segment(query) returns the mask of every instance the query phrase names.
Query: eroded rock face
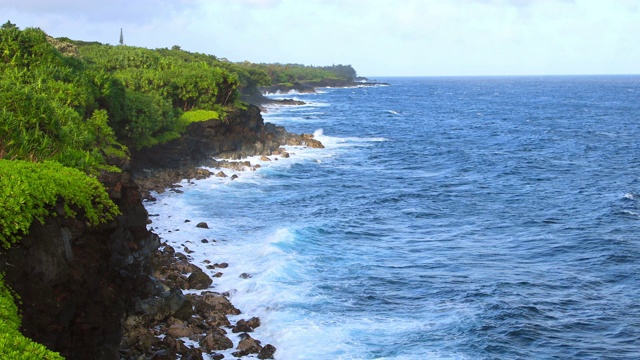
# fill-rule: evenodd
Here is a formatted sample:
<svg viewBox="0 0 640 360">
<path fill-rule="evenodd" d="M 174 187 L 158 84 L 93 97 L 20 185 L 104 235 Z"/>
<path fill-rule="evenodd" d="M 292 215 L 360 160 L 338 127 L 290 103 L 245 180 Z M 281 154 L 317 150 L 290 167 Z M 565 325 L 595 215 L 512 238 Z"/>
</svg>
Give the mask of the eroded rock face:
<svg viewBox="0 0 640 360">
<path fill-rule="evenodd" d="M 22 298 L 22 333 L 71 359 L 118 359 L 120 342 L 122 335 L 122 320 L 126 312 L 134 310 L 137 299 L 151 296 L 157 289 L 148 275 L 151 269 L 149 259 L 160 244 L 158 237 L 147 230 L 146 225 L 148 215 L 142 204 L 137 185 L 124 173 L 107 174 L 101 177 L 113 201 L 119 206 L 122 213 L 117 219 L 99 227 L 88 228 L 82 218 L 67 219 L 60 216 L 46 218 L 44 225 L 34 221 L 28 235 L 8 251 L 1 255 L 0 270 L 6 272 L 5 281 Z M 144 342 L 152 340 L 140 338 Z"/>
<path fill-rule="evenodd" d="M 287 132 L 284 127 L 264 122 L 258 107 L 250 105 L 247 110 L 237 110 L 231 113 L 223 120 L 212 120 L 190 124 L 182 137 L 163 144 L 133 152 L 132 170 L 143 191 L 145 198 L 149 198 L 148 191 L 164 192 L 165 188 L 184 179 L 199 179 L 213 175 L 211 173 L 198 167 L 226 168 L 236 171 L 257 168 L 247 162 L 215 161 L 212 157 L 236 160 L 255 155 L 270 156 L 276 153 L 283 157 L 289 156 L 282 153 L 281 145 L 307 146 L 320 148 L 324 146 L 310 134 L 297 135 Z M 217 172 L 222 176 L 225 172 Z"/>
</svg>

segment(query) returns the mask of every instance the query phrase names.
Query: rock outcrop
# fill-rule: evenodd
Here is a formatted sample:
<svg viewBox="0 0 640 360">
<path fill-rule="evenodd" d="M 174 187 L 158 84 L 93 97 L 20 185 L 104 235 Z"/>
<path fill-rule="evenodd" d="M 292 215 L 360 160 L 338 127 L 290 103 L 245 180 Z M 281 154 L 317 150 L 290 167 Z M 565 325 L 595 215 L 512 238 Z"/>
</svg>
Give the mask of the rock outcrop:
<svg viewBox="0 0 640 360">
<path fill-rule="evenodd" d="M 190 124 L 182 137 L 160 145 L 134 152 L 132 156 L 132 167 L 135 179 L 143 191 L 144 197 L 148 198 L 148 190 L 163 192 L 166 188 L 183 179 L 200 179 L 213 175 L 207 170 L 198 167 L 203 166 L 217 168 L 221 167 L 237 170 L 241 167 L 256 169 L 247 162 L 239 162 L 215 161 L 212 157 L 227 159 L 238 160 L 248 156 L 259 155 L 269 156 L 281 152 L 281 146 L 305 146 L 317 148 L 324 146 L 310 134 L 293 134 L 286 131 L 284 127 L 264 122 L 258 107 L 249 104 L 247 110 L 236 110 L 223 120 L 212 120 Z M 218 172 L 219 176 L 228 175 Z"/>
<path fill-rule="evenodd" d="M 148 215 L 142 204 L 138 188 L 127 172 L 104 175 L 101 179 L 107 188 L 112 199 L 119 207 L 122 213 L 117 219 L 99 227 L 89 228 L 82 216 L 67 218 L 60 216 L 46 218 L 44 224 L 33 222 L 28 235 L 6 252 L 0 255 L 0 271 L 6 272 L 5 281 L 21 298 L 20 310 L 23 315 L 21 331 L 27 336 L 70 359 L 118 359 L 122 329 L 122 320 L 126 312 L 134 311 L 137 300 L 152 297 L 157 291 L 150 277 L 150 258 L 160 244 L 158 236 L 148 231 L 146 227 Z"/>
</svg>

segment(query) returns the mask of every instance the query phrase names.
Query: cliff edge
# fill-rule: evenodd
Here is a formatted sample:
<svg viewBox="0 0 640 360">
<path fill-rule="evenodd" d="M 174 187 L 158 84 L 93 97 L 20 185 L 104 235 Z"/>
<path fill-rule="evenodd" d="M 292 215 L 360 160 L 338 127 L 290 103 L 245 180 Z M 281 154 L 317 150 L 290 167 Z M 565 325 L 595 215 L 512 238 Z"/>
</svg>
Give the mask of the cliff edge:
<svg viewBox="0 0 640 360">
<path fill-rule="evenodd" d="M 184 347 L 179 341 L 163 343 L 154 348 L 155 354 L 147 353 L 153 349 L 131 349 L 131 333 L 123 337 L 123 331 L 148 327 L 155 321 L 169 321 L 173 318 L 187 320 L 191 315 L 191 303 L 201 300 L 186 298 L 177 287 L 171 288 L 153 276 L 158 274 L 157 264 L 167 267 L 167 250 L 159 251 L 161 244 L 158 236 L 147 229 L 148 214 L 143 205 L 143 191 L 160 190 L 183 178 L 194 178 L 199 166 L 211 164 L 213 156 L 234 159 L 255 155 L 269 155 L 280 150 L 281 145 L 323 146 L 311 136 L 290 134 L 282 127 L 264 123 L 258 107 L 250 106 L 244 110 L 236 110 L 223 120 L 212 120 L 191 124 L 182 138 L 133 153 L 131 163 L 121 164 L 122 173 L 105 173 L 99 178 L 122 214 L 104 225 L 90 227 L 81 214 L 74 218 L 48 216 L 43 224 L 34 222 L 22 240 L 0 256 L 0 271 L 5 272 L 5 281 L 21 299 L 22 333 L 69 359 L 95 359 L 148 358 L 181 354 L 190 358 L 202 358 L 201 353 Z M 275 348 L 268 348 L 259 358 L 270 358 Z M 135 335 L 137 339 L 150 337 Z"/>
</svg>

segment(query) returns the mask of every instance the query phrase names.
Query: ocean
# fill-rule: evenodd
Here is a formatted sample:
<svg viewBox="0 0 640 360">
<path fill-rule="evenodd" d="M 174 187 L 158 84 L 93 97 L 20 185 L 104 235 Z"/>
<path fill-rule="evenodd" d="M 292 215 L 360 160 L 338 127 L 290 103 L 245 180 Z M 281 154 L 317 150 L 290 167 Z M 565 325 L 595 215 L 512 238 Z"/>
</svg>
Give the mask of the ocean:
<svg viewBox="0 0 640 360">
<path fill-rule="evenodd" d="M 154 222 L 150 227 L 180 252 L 187 245 L 194 263 L 206 271 L 204 260 L 229 263 L 211 290 L 231 293 L 231 301 L 244 313 L 231 319 L 260 317 L 262 324 L 252 336 L 276 347 L 275 359 L 640 359 L 640 76 L 552 76 L 548 77 L 473 77 L 379 78 L 389 86 L 319 89 L 317 94 L 272 95 L 305 101 L 307 105 L 271 107 L 264 118 L 295 133 L 314 133 L 326 149 L 289 147 L 290 158 L 271 157 L 272 161 L 248 159 L 260 169 L 240 172 L 236 180 L 215 177 L 183 184 L 184 194 L 166 192 L 146 205 Z M 209 230 L 194 227 L 200 220 L 208 223 Z"/>
</svg>

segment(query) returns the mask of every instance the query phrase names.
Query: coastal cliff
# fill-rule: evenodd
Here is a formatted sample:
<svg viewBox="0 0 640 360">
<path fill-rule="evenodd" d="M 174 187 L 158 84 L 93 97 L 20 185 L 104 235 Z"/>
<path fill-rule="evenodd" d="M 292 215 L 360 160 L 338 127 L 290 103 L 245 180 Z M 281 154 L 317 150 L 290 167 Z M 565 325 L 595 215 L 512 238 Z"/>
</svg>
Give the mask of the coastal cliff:
<svg viewBox="0 0 640 360">
<path fill-rule="evenodd" d="M 5 281 L 21 299 L 22 333 L 69 359 L 173 358 L 178 354 L 186 358 L 202 358 L 202 350 L 187 347 L 177 339 L 183 333 L 173 331 L 160 342 L 150 327 L 160 324 L 167 329 L 201 329 L 188 334 L 202 343 L 205 351 L 228 349 L 230 341 L 224 341 L 224 326 L 233 326 L 226 319 L 226 314 L 236 313 L 232 305 L 220 308 L 219 303 L 225 303 L 223 295 L 212 293 L 201 298 L 187 297 L 181 293 L 180 274 L 170 274 L 167 268 L 188 269 L 189 273 L 198 273 L 190 264 L 175 265 L 186 259 L 172 249 L 162 246 L 160 238 L 146 228 L 149 221 L 138 182 L 144 185 L 144 190 L 158 190 L 184 178 L 195 178 L 194 173 L 209 176 L 196 167 L 213 163 L 212 156 L 236 159 L 252 155 L 269 155 L 279 152 L 282 145 L 304 145 L 318 147 L 323 146 L 310 135 L 289 134 L 284 128 L 264 123 L 258 108 L 250 106 L 245 110 L 237 110 L 222 120 L 213 120 L 190 124 L 182 138 L 133 153 L 131 163 L 121 164 L 122 173 L 105 173 L 99 178 L 122 213 L 116 219 L 100 226 L 89 227 L 81 214 L 74 218 L 50 215 L 43 224 L 34 221 L 27 236 L 0 257 L 0 271 L 5 272 Z M 253 353 L 262 358 L 271 358 L 275 349 L 269 345 L 261 347 L 257 341 L 248 345 L 246 336 L 243 348 L 238 347 L 237 357 Z M 204 279 L 200 288 L 206 289 L 211 279 Z M 259 320 L 248 319 L 255 326 L 259 326 Z M 185 281 L 195 289 L 190 277 Z"/>
<path fill-rule="evenodd" d="M 303 145 L 311 147 L 323 147 L 321 143 L 313 138 L 312 134 L 293 134 L 286 131 L 284 127 L 264 122 L 259 107 L 250 104 L 246 109 L 236 109 L 223 120 L 212 120 L 190 124 L 184 135 L 177 139 L 149 148 L 145 148 L 132 154 L 132 171 L 136 180 L 141 186 L 145 193 L 149 190 L 161 192 L 170 185 L 183 179 L 192 179 L 210 175 L 206 170 L 198 169 L 199 166 L 217 167 L 219 163 L 211 158 L 213 157 L 236 160 L 254 155 L 270 155 L 281 152 L 281 146 L 292 145 Z"/>
<path fill-rule="evenodd" d="M 100 179 L 108 190 L 111 198 L 119 208 L 121 213 L 115 220 L 97 227 L 88 227 L 85 219 L 81 215 L 72 219 L 59 216 L 45 218 L 44 223 L 34 222 L 25 237 L 1 256 L 0 271 L 5 272 L 5 281 L 21 299 L 22 326 L 21 333 L 70 359 L 118 359 L 121 331 L 121 320 L 126 312 L 132 310 L 136 299 L 150 296 L 149 288 L 152 283 L 149 277 L 150 269 L 149 262 L 152 254 L 159 245 L 159 238 L 146 229 L 147 213 L 141 201 L 137 186 L 126 172 L 117 174 L 107 174 Z"/>
</svg>

